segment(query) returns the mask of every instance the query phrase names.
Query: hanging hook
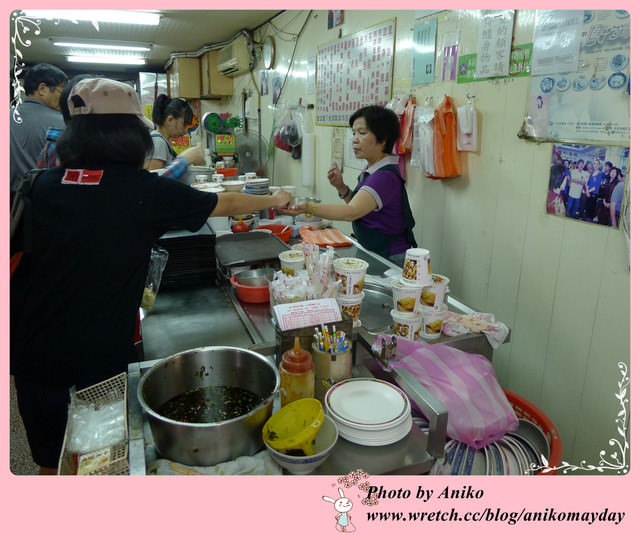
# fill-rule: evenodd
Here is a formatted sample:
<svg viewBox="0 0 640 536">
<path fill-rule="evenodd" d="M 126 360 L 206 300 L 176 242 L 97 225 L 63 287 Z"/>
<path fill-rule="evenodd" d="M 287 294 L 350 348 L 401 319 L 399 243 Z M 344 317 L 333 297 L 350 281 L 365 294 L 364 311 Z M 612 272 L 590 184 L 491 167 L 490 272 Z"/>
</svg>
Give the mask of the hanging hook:
<svg viewBox="0 0 640 536">
<path fill-rule="evenodd" d="M 475 96 L 474 96 L 469 93 L 467 93 L 467 104 L 470 105 L 472 104 L 473 99 L 475 99 Z"/>
</svg>

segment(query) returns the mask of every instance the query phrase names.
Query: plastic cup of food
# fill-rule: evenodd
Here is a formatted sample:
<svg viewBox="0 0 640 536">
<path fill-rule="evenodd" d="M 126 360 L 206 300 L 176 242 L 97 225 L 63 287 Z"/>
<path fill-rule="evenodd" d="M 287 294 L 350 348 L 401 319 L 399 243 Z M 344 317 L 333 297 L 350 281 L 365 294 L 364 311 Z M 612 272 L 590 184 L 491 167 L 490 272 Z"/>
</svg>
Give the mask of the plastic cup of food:
<svg viewBox="0 0 640 536">
<path fill-rule="evenodd" d="M 392 281 L 392 288 L 394 304 L 394 309 L 400 312 L 411 313 L 415 312 L 416 306 L 419 302 L 419 300 L 423 287 L 413 284 L 408 284 L 401 280 Z"/>
<path fill-rule="evenodd" d="M 293 275 L 305 269 L 305 258 L 303 252 L 296 250 L 288 250 L 280 253 L 279 258 L 282 272 L 287 275 Z"/>
<path fill-rule="evenodd" d="M 420 312 L 422 319 L 422 328 L 421 337 L 428 339 L 440 338 L 442 327 L 448 308 L 445 304 L 435 307 L 430 307 L 424 306 L 420 307 Z"/>
<path fill-rule="evenodd" d="M 253 179 L 257 178 L 257 174 L 254 172 L 246 172 L 245 175 L 245 179 Z"/>
<path fill-rule="evenodd" d="M 423 306 L 432 307 L 436 307 L 444 304 L 446 293 L 448 288 L 449 280 L 447 277 L 437 274 L 432 274 L 432 282 L 423 288 L 420 295 L 420 304 Z"/>
<path fill-rule="evenodd" d="M 411 248 L 406 251 L 402 274 L 402 279 L 409 284 L 415 284 L 425 286 L 431 283 L 431 275 L 430 254 L 429 250 L 421 248 Z"/>
<path fill-rule="evenodd" d="M 361 293 L 363 290 L 365 277 L 369 264 L 362 259 L 349 257 L 345 257 L 336 259 L 333 264 L 336 280 L 341 280 L 342 284 L 337 291 L 341 294 L 352 295 Z"/>
<path fill-rule="evenodd" d="M 209 182 L 209 176 L 206 174 L 196 174 L 193 183 L 196 184 L 203 184 L 207 182 Z"/>
<path fill-rule="evenodd" d="M 393 332 L 396 336 L 410 340 L 418 340 L 422 325 L 422 319 L 420 314 L 416 313 L 404 313 L 394 309 L 390 311 L 393 322 Z"/>
<path fill-rule="evenodd" d="M 362 292 L 354 295 L 344 295 L 340 294 L 336 296 L 336 300 L 342 312 L 352 319 L 355 323 L 359 318 L 360 312 L 363 299 L 366 293 Z"/>
</svg>

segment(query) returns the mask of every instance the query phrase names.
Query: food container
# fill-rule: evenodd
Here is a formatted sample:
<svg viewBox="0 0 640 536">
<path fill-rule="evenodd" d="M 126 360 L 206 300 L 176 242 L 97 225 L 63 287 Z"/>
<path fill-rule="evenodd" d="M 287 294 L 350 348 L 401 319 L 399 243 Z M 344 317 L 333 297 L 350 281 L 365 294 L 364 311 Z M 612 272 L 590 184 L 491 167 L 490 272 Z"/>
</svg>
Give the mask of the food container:
<svg viewBox="0 0 640 536">
<path fill-rule="evenodd" d="M 275 268 L 263 268 L 261 269 L 256 269 L 243 271 L 235 274 L 238 283 L 245 286 L 260 287 L 267 285 L 272 280 L 275 272 Z"/>
<path fill-rule="evenodd" d="M 261 225 L 255 229 L 260 230 L 270 230 L 272 234 L 282 240 L 283 242 L 288 243 L 290 239 L 291 231 L 293 230 L 292 226 L 279 224 L 268 224 L 264 225 Z"/>
<path fill-rule="evenodd" d="M 337 442 L 339 436 L 337 426 L 331 417 L 325 415 L 322 423 L 312 443 L 314 453 L 311 455 L 299 455 L 301 456 L 290 455 L 274 449 L 265 440 L 265 444 L 272 458 L 284 469 L 290 473 L 296 475 L 305 475 L 310 473 L 324 463 L 331 453 Z"/>
<path fill-rule="evenodd" d="M 392 288 L 394 304 L 394 309 L 400 312 L 411 313 L 415 312 L 423 287 L 418 285 L 405 283 L 403 280 L 396 280 L 392 282 Z"/>
<path fill-rule="evenodd" d="M 361 291 L 361 293 L 353 295 L 337 294 L 336 300 L 343 314 L 345 314 L 355 322 L 359 319 L 360 312 L 365 293 Z"/>
<path fill-rule="evenodd" d="M 284 273 L 288 275 L 295 275 L 305 269 L 305 260 L 304 253 L 294 249 L 282 252 L 279 255 L 279 259 L 282 271 Z"/>
<path fill-rule="evenodd" d="M 418 248 L 411 248 L 406 251 L 402 274 L 402 278 L 405 283 L 425 286 L 431 283 L 432 279 L 431 275 L 430 254 L 429 250 Z"/>
<path fill-rule="evenodd" d="M 265 443 L 275 450 L 283 452 L 299 449 L 310 455 L 314 453 L 313 442 L 325 418 L 325 414 L 321 402 L 313 398 L 304 398 L 290 403 L 276 412 L 267 420 L 262 429 L 262 436 Z"/>
<path fill-rule="evenodd" d="M 437 274 L 432 274 L 432 282 L 423 288 L 420 295 L 420 303 L 422 306 L 433 307 L 437 307 L 444 304 L 446 293 L 448 288 L 449 280 L 447 277 Z"/>
<path fill-rule="evenodd" d="M 440 338 L 442 326 L 448 309 L 445 304 L 434 307 L 420 306 L 420 313 L 422 317 L 422 331 L 420 336 L 426 339 L 431 339 Z"/>
<path fill-rule="evenodd" d="M 233 191 L 237 192 L 242 190 L 244 186 L 245 182 L 240 180 L 224 180 L 221 184 L 225 189 L 227 191 Z"/>
<path fill-rule="evenodd" d="M 361 293 L 363 289 L 366 272 L 369 266 L 367 262 L 358 258 L 345 257 L 336 259 L 333 263 L 336 279 L 342 281 L 342 286 L 337 290 L 340 294 L 353 295 Z"/>
<path fill-rule="evenodd" d="M 176 462 L 193 466 L 211 466 L 243 456 L 251 456 L 263 448 L 262 429 L 272 413 L 274 399 L 278 396 L 280 383 L 278 371 L 274 363 L 268 358 L 256 352 L 240 348 L 215 346 L 189 350 L 171 356 L 157 363 L 143 374 L 138 386 L 137 396 L 143 410 L 147 415 L 155 447 L 161 456 Z M 158 412 L 162 405 L 173 398 L 191 390 L 216 386 L 223 386 L 245 389 L 263 399 L 258 405 L 244 415 L 212 423 L 196 423 L 182 422 L 165 417 Z"/>
<path fill-rule="evenodd" d="M 246 214 L 244 215 L 239 215 L 231 216 L 229 219 L 229 226 L 231 227 L 235 224 L 239 222 L 239 220 L 240 220 L 248 226 L 251 227 L 254 222 L 255 218 L 252 214 Z"/>
<path fill-rule="evenodd" d="M 418 340 L 422 324 L 422 318 L 420 314 L 416 313 L 404 313 L 394 309 L 391 311 L 391 315 L 393 322 L 393 333 L 400 337 L 411 340 Z"/>
<path fill-rule="evenodd" d="M 230 282 L 232 286 L 236 289 L 237 295 L 240 301 L 251 303 L 265 303 L 270 301 L 269 287 L 268 282 L 264 285 L 260 286 L 252 285 L 247 285 L 239 283 L 237 279 L 238 274 L 236 274 L 231 277 Z"/>
</svg>

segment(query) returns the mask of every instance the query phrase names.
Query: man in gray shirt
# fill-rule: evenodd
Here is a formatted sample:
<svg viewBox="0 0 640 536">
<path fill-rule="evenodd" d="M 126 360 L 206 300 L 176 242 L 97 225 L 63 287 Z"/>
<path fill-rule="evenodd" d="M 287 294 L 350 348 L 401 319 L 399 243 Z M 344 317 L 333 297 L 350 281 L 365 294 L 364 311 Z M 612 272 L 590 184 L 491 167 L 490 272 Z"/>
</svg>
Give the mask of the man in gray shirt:
<svg viewBox="0 0 640 536">
<path fill-rule="evenodd" d="M 38 158 L 45 144 L 47 129 L 52 128 L 64 129 L 65 124 L 60 109 L 60 95 L 68 80 L 67 75 L 58 68 L 52 65 L 43 63 L 33 66 L 26 74 L 23 81 L 26 98 L 20 103 L 10 108 L 10 190 L 16 189 L 25 172 L 36 167 Z"/>
</svg>

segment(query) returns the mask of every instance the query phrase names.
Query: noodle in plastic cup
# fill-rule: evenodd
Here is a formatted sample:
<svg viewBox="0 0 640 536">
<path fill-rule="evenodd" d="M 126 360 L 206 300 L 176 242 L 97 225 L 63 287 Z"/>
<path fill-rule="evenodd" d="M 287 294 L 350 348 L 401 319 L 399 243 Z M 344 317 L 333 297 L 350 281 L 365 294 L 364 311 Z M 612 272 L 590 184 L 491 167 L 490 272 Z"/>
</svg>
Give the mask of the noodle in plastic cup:
<svg viewBox="0 0 640 536">
<path fill-rule="evenodd" d="M 416 285 L 410 285 L 401 280 L 397 280 L 392 282 L 393 299 L 394 303 L 394 309 L 400 312 L 412 313 L 415 312 L 423 287 Z"/>
<path fill-rule="evenodd" d="M 447 277 L 437 274 L 432 274 L 432 282 L 423 288 L 420 295 L 420 304 L 423 306 L 432 307 L 436 307 L 444 304 L 446 292 L 448 288 L 449 280 Z"/>
<path fill-rule="evenodd" d="M 420 314 L 416 313 L 404 313 L 393 309 L 395 310 L 391 310 L 391 315 L 393 322 L 393 333 L 400 337 L 411 340 L 418 340 L 422 325 L 422 318 Z"/>
<path fill-rule="evenodd" d="M 280 253 L 279 257 L 282 273 L 289 275 L 294 275 L 298 272 L 305 269 L 305 260 L 304 255 L 301 251 L 295 250 L 288 250 Z"/>
<path fill-rule="evenodd" d="M 422 330 L 421 337 L 428 339 L 440 338 L 441 334 L 442 325 L 448 309 L 448 307 L 444 304 L 437 307 L 428 307 L 424 306 L 420 307 L 420 313 L 422 317 Z"/>
<path fill-rule="evenodd" d="M 363 299 L 366 293 L 362 292 L 354 295 L 349 295 L 339 294 L 336 296 L 336 300 L 342 312 L 352 319 L 355 323 L 359 318 L 359 316 Z"/>
<path fill-rule="evenodd" d="M 431 283 L 431 275 L 430 254 L 429 250 L 418 248 L 411 248 L 406 251 L 402 274 L 402 278 L 405 283 L 425 286 Z"/>
<path fill-rule="evenodd" d="M 361 293 L 363 290 L 365 277 L 369 264 L 364 260 L 357 258 L 346 257 L 344 258 L 337 258 L 333 263 L 336 279 L 342 281 L 342 285 L 338 290 L 339 294 L 353 295 Z"/>
</svg>

